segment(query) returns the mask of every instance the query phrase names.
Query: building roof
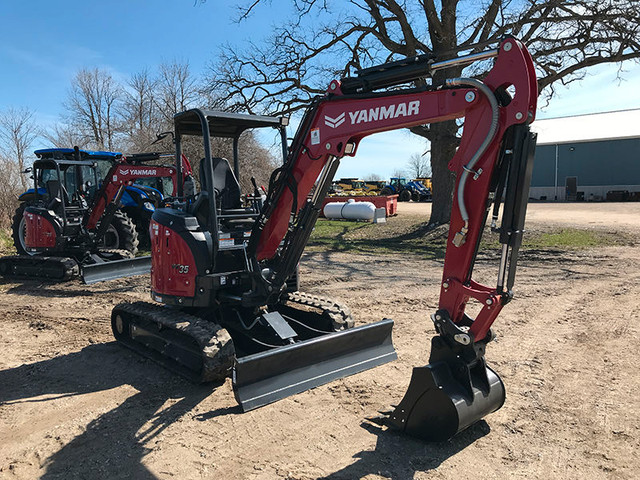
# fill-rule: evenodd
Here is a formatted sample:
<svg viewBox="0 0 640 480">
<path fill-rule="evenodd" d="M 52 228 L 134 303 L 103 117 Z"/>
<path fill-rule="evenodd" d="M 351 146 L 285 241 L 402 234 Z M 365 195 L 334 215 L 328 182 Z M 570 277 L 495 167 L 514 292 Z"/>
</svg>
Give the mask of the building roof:
<svg viewBox="0 0 640 480">
<path fill-rule="evenodd" d="M 632 138 L 640 138 L 640 108 L 627 110 L 555 118 L 536 120 L 531 127 L 533 131 L 538 133 L 538 145 L 558 144 Z"/>
</svg>

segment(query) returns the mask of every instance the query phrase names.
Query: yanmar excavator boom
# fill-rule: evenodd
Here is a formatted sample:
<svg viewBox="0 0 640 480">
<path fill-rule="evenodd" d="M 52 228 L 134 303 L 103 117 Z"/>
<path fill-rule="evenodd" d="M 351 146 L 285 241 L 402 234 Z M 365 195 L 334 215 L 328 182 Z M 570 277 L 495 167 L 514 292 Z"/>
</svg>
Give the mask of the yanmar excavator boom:
<svg viewBox="0 0 640 480">
<path fill-rule="evenodd" d="M 236 178 L 225 159 L 211 157 L 210 136 L 236 137 L 251 124 L 284 129 L 279 119 L 193 110 L 175 116 L 177 159 L 183 134 L 203 136 L 205 157 L 200 165 L 202 188 L 194 202 L 185 201 L 154 212 L 151 225 L 152 259 L 152 297 L 167 307 L 143 303 L 117 305 L 112 314 L 113 332 L 119 341 L 198 382 L 223 379 L 231 370 L 237 400 L 245 411 L 397 358 L 390 339 L 393 322 L 388 319 L 369 325 L 354 327 L 347 308 L 333 301 L 292 291 L 291 281 L 341 158 L 355 155 L 361 139 L 374 133 L 461 118 L 465 118 L 460 147 L 448 165 L 457 177 L 438 310 L 431 316 L 438 334 L 433 338 L 429 365 L 415 368 L 409 388 L 399 405 L 380 422 L 427 440 L 445 440 L 502 406 L 506 393 L 500 377 L 485 363 L 485 346 L 494 338 L 490 328 L 501 310 L 511 300 L 518 252 L 521 243 L 536 139 L 528 128 L 536 113 L 537 85 L 532 59 L 523 44 L 514 38 L 505 38 L 496 49 L 444 61 L 422 56 L 363 70 L 354 77 L 331 82 L 325 95 L 315 98 L 300 124 L 283 166 L 274 171 L 264 205 L 241 206 Z M 480 238 L 493 201 L 492 227 L 499 232 L 502 251 L 495 287 L 474 282 L 472 273 Z M 493 66 L 485 79 L 451 78 L 444 83 L 403 89 L 397 86 L 430 76 L 439 69 L 493 58 Z M 479 301 L 483 307 L 474 319 L 464 312 L 470 298 Z M 501 227 L 497 224 L 502 205 Z"/>
</svg>

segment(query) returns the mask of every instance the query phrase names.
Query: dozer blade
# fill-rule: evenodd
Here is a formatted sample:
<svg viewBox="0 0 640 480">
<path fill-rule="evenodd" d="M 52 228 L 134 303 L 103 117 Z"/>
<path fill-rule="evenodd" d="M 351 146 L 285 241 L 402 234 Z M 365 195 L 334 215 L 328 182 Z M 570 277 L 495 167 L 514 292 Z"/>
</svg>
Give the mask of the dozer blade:
<svg viewBox="0 0 640 480">
<path fill-rule="evenodd" d="M 151 256 L 146 256 L 129 259 L 125 259 L 102 262 L 83 266 L 82 271 L 82 278 L 85 284 L 91 284 L 120 278 L 146 274 L 150 273 L 151 265 Z"/>
<path fill-rule="evenodd" d="M 504 385 L 496 373 L 482 362 L 471 369 L 466 369 L 462 361 L 458 364 L 445 361 L 438 361 L 422 367 L 414 368 L 408 390 L 400 403 L 384 422 L 394 429 L 401 430 L 410 435 L 429 441 L 442 441 L 447 440 L 487 415 L 497 410 L 504 404 L 505 398 Z"/>
<path fill-rule="evenodd" d="M 378 366 L 396 359 L 397 355 L 393 347 L 391 335 L 393 324 L 392 320 L 386 319 L 375 323 L 324 335 L 309 340 L 238 358 L 233 373 L 233 384 L 236 398 L 245 412 L 335 380 Z"/>
</svg>

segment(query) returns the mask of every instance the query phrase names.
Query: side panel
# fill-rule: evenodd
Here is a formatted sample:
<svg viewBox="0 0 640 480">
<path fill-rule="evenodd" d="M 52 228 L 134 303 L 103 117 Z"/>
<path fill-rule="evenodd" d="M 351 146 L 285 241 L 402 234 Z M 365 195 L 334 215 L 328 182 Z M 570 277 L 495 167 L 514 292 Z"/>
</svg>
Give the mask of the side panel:
<svg viewBox="0 0 640 480">
<path fill-rule="evenodd" d="M 25 247 L 36 249 L 53 248 L 56 246 L 56 240 L 57 236 L 55 227 L 51 221 L 42 216 L 27 210 L 24 214 L 26 228 L 25 235 Z"/>
<path fill-rule="evenodd" d="M 152 261 L 151 276 L 152 290 L 155 294 L 185 297 L 193 297 L 195 293 L 195 288 L 197 272 L 195 259 L 186 241 L 175 231 L 152 220 L 149 228 L 152 252 Z"/>
</svg>

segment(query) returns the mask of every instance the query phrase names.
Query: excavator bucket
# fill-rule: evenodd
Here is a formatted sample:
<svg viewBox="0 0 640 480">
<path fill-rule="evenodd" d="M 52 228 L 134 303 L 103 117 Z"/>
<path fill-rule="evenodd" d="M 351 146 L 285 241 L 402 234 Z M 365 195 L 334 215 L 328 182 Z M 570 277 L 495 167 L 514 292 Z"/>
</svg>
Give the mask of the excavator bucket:
<svg viewBox="0 0 640 480">
<path fill-rule="evenodd" d="M 491 368 L 487 367 L 482 356 L 471 364 L 458 357 L 441 358 L 425 366 L 414 368 L 408 389 L 399 405 L 382 422 L 395 429 L 403 431 L 410 435 L 429 441 L 445 441 L 486 416 L 502 407 L 505 400 L 505 390 L 501 379 Z M 442 338 L 434 337 L 431 350 L 436 352 L 445 345 Z"/>
<path fill-rule="evenodd" d="M 388 318 L 375 323 L 327 334 L 293 344 L 238 358 L 233 373 L 233 384 L 236 398 L 244 411 L 248 411 L 289 396 L 362 371 L 387 363 L 397 358 L 392 342 L 391 333 L 394 322 Z"/>
<path fill-rule="evenodd" d="M 125 259 L 101 262 L 83 266 L 81 275 L 85 284 L 89 284 L 121 278 L 139 275 L 149 274 L 151 269 L 151 256 L 144 256 L 131 259 Z"/>
</svg>

